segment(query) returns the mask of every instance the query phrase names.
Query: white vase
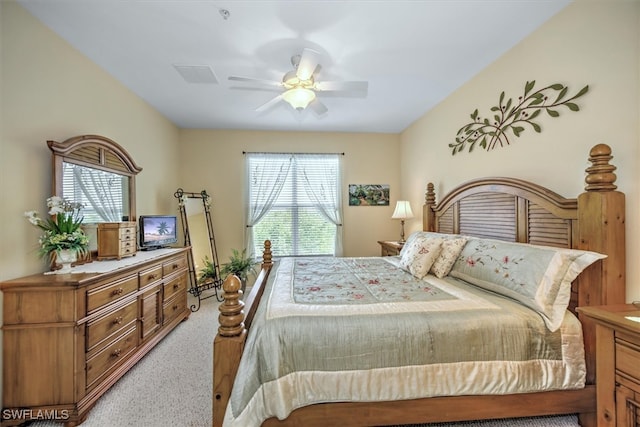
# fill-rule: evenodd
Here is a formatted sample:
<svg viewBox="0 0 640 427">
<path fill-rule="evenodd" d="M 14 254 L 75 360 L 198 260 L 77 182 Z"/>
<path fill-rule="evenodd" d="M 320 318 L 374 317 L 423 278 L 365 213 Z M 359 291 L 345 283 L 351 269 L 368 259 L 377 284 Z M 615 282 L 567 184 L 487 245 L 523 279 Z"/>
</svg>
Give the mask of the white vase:
<svg viewBox="0 0 640 427">
<path fill-rule="evenodd" d="M 58 271 L 58 273 L 67 273 L 71 271 L 71 264 L 77 260 L 77 255 L 76 251 L 68 249 L 65 249 L 57 251 L 56 256 L 56 262 L 62 266 Z"/>
</svg>

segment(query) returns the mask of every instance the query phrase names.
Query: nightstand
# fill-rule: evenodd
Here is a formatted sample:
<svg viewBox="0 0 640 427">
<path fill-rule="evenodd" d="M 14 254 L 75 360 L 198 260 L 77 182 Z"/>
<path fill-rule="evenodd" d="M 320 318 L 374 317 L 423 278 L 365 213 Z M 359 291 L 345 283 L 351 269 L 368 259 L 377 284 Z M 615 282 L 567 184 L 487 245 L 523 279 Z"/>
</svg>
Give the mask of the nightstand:
<svg viewBox="0 0 640 427">
<path fill-rule="evenodd" d="M 381 247 L 381 256 L 398 256 L 404 244 L 396 241 L 378 241 Z"/>
<path fill-rule="evenodd" d="M 616 305 L 593 307 L 581 307 L 577 309 L 580 314 L 587 317 L 596 323 L 597 422 L 598 427 L 635 426 L 640 416 L 640 310 L 633 305 L 622 304 Z"/>
</svg>

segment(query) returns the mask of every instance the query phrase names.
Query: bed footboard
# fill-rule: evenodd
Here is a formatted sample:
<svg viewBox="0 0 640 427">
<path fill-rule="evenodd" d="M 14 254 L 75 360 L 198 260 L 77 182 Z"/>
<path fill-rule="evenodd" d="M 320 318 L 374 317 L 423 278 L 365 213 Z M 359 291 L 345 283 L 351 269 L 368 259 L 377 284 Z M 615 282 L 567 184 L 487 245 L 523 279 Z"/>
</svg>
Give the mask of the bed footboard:
<svg viewBox="0 0 640 427">
<path fill-rule="evenodd" d="M 223 283 L 224 300 L 219 307 L 219 324 L 218 333 L 214 339 L 213 382 L 213 416 L 212 423 L 214 427 L 221 427 L 222 423 L 244 347 L 246 337 L 261 298 L 273 264 L 272 262 L 271 243 L 267 240 L 264 245 L 263 260 L 257 279 L 244 300 L 240 299 L 242 295 L 240 279 L 234 275 L 228 276 Z"/>
</svg>

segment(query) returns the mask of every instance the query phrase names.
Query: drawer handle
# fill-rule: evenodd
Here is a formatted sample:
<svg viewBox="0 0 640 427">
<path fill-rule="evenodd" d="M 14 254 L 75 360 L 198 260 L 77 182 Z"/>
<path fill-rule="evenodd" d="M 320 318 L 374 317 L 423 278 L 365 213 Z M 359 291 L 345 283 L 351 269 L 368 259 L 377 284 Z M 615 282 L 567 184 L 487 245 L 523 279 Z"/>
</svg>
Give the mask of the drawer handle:
<svg viewBox="0 0 640 427">
<path fill-rule="evenodd" d="M 177 283 L 173 285 L 173 287 L 174 291 L 179 289 L 180 287 L 180 283 Z"/>
<path fill-rule="evenodd" d="M 113 351 L 111 355 L 116 358 L 120 357 L 121 353 L 121 349 L 118 348 Z"/>
<path fill-rule="evenodd" d="M 173 270 L 174 270 L 180 267 L 179 266 L 179 265 L 174 263 L 172 266 Z"/>
<path fill-rule="evenodd" d="M 122 294 L 124 292 L 123 288 L 119 288 L 115 290 L 112 293 L 113 296 L 117 296 Z"/>
<path fill-rule="evenodd" d="M 148 277 L 149 280 L 153 280 L 157 278 L 159 276 L 156 274 L 150 274 Z"/>
<path fill-rule="evenodd" d="M 175 311 L 180 307 L 178 306 L 180 305 L 176 304 L 172 307 L 174 312 Z"/>
<path fill-rule="evenodd" d="M 122 324 L 123 320 L 123 316 L 118 316 L 113 320 L 113 324 L 115 325 L 119 325 Z"/>
</svg>

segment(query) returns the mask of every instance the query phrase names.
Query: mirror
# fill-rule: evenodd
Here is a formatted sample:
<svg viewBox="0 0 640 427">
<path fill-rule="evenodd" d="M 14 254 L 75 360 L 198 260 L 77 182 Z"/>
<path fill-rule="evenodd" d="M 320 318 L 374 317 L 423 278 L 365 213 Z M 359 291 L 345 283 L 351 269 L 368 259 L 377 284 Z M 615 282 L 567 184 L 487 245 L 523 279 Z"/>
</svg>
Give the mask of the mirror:
<svg viewBox="0 0 640 427">
<path fill-rule="evenodd" d="M 195 311 L 199 309 L 201 300 L 214 296 L 218 301 L 222 301 L 221 295 L 217 294 L 222 285 L 222 280 L 220 276 L 220 271 L 210 210 L 211 204 L 211 198 L 204 189 L 199 193 L 186 192 L 180 188 L 173 194 L 178 200 L 178 202 L 184 237 L 184 245 L 190 247 L 188 254 L 188 260 L 190 276 L 190 287 L 189 292 L 198 299 L 197 305 L 192 305 L 190 310 Z M 208 278 L 201 280 L 201 272 L 206 266 L 208 260 L 208 269 L 210 274 Z M 214 293 L 207 296 L 202 296 L 204 292 L 213 288 Z"/>
<path fill-rule="evenodd" d="M 53 154 L 53 194 L 84 205 L 81 213 L 84 217 L 84 223 L 136 221 L 135 202 L 135 176 L 142 170 L 122 147 L 108 138 L 96 135 L 83 135 L 68 139 L 63 142 L 46 141 Z"/>
</svg>

